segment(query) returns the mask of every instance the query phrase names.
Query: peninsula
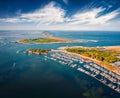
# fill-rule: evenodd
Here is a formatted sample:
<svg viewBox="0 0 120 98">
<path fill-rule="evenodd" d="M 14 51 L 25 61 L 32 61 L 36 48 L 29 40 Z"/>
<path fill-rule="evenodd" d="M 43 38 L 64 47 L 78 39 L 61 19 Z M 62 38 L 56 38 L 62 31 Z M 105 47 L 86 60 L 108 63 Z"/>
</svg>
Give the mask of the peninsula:
<svg viewBox="0 0 120 98">
<path fill-rule="evenodd" d="M 94 61 L 96 63 L 108 69 L 109 70 L 110 70 L 117 73 L 118 71 L 118 67 L 119 69 L 120 65 L 117 66 L 113 64 L 116 62 L 120 62 L 120 57 L 119 59 L 120 53 L 119 51 L 114 51 L 114 49 L 111 50 L 111 47 L 109 51 L 109 47 L 106 48 L 105 46 L 105 48 L 103 47 L 96 48 L 92 47 L 82 47 L 80 46 L 76 47 L 72 46 L 74 47 L 64 47 L 62 48 L 64 52 L 65 50 L 66 52 L 75 54 L 87 59 L 88 60 Z M 117 47 L 118 49 L 118 46 Z"/>
</svg>

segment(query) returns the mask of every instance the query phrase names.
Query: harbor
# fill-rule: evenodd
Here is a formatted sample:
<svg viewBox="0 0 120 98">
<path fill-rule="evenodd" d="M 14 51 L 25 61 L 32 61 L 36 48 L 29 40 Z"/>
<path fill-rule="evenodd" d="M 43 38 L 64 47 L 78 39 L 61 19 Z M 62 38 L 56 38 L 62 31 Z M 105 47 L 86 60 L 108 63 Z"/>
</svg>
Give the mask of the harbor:
<svg viewBox="0 0 120 98">
<path fill-rule="evenodd" d="M 58 62 L 64 65 L 68 66 L 77 70 L 90 76 L 102 83 L 108 87 L 119 93 L 120 93 L 120 76 L 117 74 L 107 69 L 102 66 L 99 66 L 101 65 L 94 63 L 96 62 L 91 61 L 86 58 L 84 58 L 80 56 L 73 54 L 71 54 L 61 50 L 55 50 L 49 53 L 50 54 L 45 55 L 45 59 L 50 59 L 56 62 Z"/>
</svg>

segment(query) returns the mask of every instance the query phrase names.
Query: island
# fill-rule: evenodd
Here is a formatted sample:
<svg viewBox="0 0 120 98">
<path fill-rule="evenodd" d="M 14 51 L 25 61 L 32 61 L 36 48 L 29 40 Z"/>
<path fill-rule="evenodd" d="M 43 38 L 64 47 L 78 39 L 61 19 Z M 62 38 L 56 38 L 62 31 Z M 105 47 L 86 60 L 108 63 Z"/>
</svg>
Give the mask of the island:
<svg viewBox="0 0 120 98">
<path fill-rule="evenodd" d="M 84 58 L 89 61 L 90 60 L 108 69 L 109 70 L 110 70 L 117 73 L 118 69 L 120 66 L 120 51 L 117 50 L 116 52 L 115 47 L 114 48 L 112 47 L 113 48 L 109 47 L 86 47 L 78 46 L 74 46 L 72 47 L 62 47 L 62 51 L 63 51 L 67 52 L 71 54 L 72 53 L 80 56 Z M 118 49 L 118 46 L 117 47 Z"/>
<path fill-rule="evenodd" d="M 40 33 L 44 35 L 44 37 L 42 37 L 31 39 L 32 38 L 28 39 L 25 39 L 17 41 L 17 42 L 22 44 L 31 43 L 59 43 L 68 42 L 72 42 L 72 40 L 62 38 L 54 37 L 49 35 L 45 32 Z"/>
<path fill-rule="evenodd" d="M 46 54 L 52 50 L 50 49 L 39 49 L 36 48 L 32 49 L 28 49 L 27 48 L 26 53 L 30 54 L 34 54 L 38 55 L 42 54 Z"/>
</svg>

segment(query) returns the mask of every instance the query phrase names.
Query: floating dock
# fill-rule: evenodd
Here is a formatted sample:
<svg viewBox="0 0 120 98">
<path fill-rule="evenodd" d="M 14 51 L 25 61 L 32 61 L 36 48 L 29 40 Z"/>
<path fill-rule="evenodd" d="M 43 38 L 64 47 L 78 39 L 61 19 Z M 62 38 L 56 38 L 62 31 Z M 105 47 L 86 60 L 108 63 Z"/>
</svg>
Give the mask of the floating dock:
<svg viewBox="0 0 120 98">
<path fill-rule="evenodd" d="M 58 50 L 58 51 L 51 52 L 48 56 L 46 56 L 44 57 L 60 63 L 64 65 L 66 65 L 76 69 L 77 70 L 86 74 L 90 76 L 104 84 L 115 91 L 119 93 L 120 93 L 120 76 L 113 72 L 93 62 L 88 62 L 83 58 L 74 54 L 69 54 L 66 52 Z"/>
</svg>

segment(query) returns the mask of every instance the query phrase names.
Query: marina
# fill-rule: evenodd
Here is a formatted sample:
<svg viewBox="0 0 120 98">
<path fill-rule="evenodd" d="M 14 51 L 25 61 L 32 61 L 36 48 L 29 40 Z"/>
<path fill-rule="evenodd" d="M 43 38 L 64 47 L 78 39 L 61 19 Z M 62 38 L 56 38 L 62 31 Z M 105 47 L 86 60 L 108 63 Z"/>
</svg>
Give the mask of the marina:
<svg viewBox="0 0 120 98">
<path fill-rule="evenodd" d="M 70 53 L 64 52 L 57 48 L 62 47 L 71 47 L 75 46 L 90 47 L 95 47 L 100 46 L 98 47 L 111 46 L 116 46 L 120 45 L 120 41 L 116 41 L 116 40 L 120 40 L 120 33 L 116 32 L 98 32 L 86 31 L 88 32 L 80 31 L 48 31 L 49 34 L 54 36 L 57 37 L 69 39 L 74 38 L 71 40 L 79 40 L 83 39 L 88 40 L 98 40 L 98 42 L 96 43 L 91 41 L 87 42 L 82 41 L 82 42 L 71 43 L 37 44 L 32 43 L 24 44 L 20 44 L 16 42 L 11 42 L 13 41 L 23 39 L 36 38 L 41 37 L 40 32 L 41 31 L 36 31 L 34 32 L 39 32 L 33 35 L 33 31 L 5 31 L 7 32 L 0 31 L 1 42 L 0 55 L 1 53 L 0 61 L 1 59 L 0 66 L 0 98 L 49 98 L 88 98 L 88 97 L 82 95 L 86 94 L 89 95 L 89 98 L 115 98 L 120 98 L 120 92 L 119 94 L 120 86 L 120 82 L 119 77 L 120 76 L 116 77 L 117 75 L 113 72 L 106 70 L 95 62 L 89 61 L 84 57 Z M 31 54 L 27 54 L 26 51 L 28 49 L 49 49 L 53 50 L 46 54 L 40 55 Z"/>
<path fill-rule="evenodd" d="M 52 52 L 45 56 L 46 59 L 50 59 L 57 62 L 61 63 L 61 64 L 69 66 L 77 70 L 90 76 L 102 83 L 108 87 L 119 93 L 120 93 L 120 76 L 117 74 L 97 64 L 91 61 L 88 62 L 85 58 L 78 56 L 74 54 L 70 54 L 61 50 L 56 50 Z"/>
</svg>

